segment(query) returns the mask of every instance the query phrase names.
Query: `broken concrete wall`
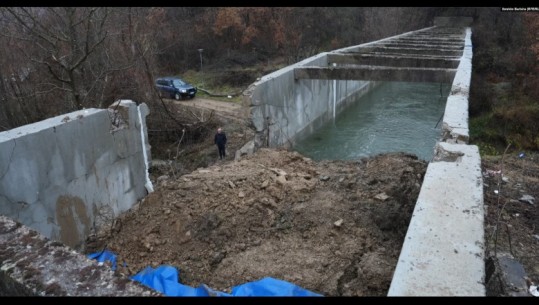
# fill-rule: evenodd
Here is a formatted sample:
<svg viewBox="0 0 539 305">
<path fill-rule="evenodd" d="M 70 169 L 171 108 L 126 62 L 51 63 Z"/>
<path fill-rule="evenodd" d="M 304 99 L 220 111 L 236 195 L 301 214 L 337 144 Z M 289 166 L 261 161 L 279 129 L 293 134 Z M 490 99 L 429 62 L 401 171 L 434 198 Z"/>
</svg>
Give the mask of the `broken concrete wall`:
<svg viewBox="0 0 539 305">
<path fill-rule="evenodd" d="M 61 241 L 69 246 L 77 248 L 82 245 L 86 237 L 96 225 L 95 221 L 98 215 L 108 213 L 112 218 L 127 210 L 147 193 L 145 186 L 146 168 L 143 151 L 143 147 L 150 148 L 142 144 L 141 129 L 146 121 L 139 119 L 139 108 L 145 116 L 150 112 L 144 103 L 138 107 L 133 101 L 121 101 L 113 110 L 97 109 L 84 109 L 0 133 L 0 213 L 17 220 L 49 238 Z"/>
<path fill-rule="evenodd" d="M 35 231 L 7 217 L 0 215 L 0 296 L 161 296 L 160 293 L 122 276 L 116 276 L 108 265 L 100 265 L 94 260 L 89 259 L 59 242 L 51 241 Z"/>
<path fill-rule="evenodd" d="M 447 99 L 442 125 L 442 141 L 450 143 L 457 143 L 461 144 L 468 143 L 469 139 L 469 132 L 468 121 L 469 117 L 468 110 L 469 89 L 471 84 L 472 60 L 473 54 L 471 38 L 471 29 L 467 27 L 466 31 L 465 44 L 462 57 L 453 81 L 450 93 Z"/>
</svg>

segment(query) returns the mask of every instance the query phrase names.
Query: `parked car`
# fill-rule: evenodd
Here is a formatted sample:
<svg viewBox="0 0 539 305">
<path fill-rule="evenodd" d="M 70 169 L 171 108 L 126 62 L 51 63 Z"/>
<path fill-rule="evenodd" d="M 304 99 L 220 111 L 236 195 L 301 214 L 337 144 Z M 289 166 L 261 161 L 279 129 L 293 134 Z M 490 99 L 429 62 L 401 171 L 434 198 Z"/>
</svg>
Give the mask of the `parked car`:
<svg viewBox="0 0 539 305">
<path fill-rule="evenodd" d="M 164 77 L 156 79 L 156 86 L 159 92 L 160 96 L 165 97 L 173 98 L 179 100 L 185 98 L 194 98 L 197 92 L 197 88 L 186 82 L 180 78 L 176 77 Z"/>
</svg>

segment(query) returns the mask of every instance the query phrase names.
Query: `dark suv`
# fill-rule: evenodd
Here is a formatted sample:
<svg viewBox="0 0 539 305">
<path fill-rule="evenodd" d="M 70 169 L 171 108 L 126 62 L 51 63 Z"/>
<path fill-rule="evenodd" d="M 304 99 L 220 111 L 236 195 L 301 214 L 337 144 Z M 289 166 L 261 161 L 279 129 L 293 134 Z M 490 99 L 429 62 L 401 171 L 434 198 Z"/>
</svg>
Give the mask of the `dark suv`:
<svg viewBox="0 0 539 305">
<path fill-rule="evenodd" d="M 156 79 L 156 86 L 159 91 L 160 96 L 164 96 L 172 98 L 179 100 L 183 98 L 194 98 L 197 92 L 197 88 L 179 78 L 175 77 L 164 77 Z"/>
</svg>

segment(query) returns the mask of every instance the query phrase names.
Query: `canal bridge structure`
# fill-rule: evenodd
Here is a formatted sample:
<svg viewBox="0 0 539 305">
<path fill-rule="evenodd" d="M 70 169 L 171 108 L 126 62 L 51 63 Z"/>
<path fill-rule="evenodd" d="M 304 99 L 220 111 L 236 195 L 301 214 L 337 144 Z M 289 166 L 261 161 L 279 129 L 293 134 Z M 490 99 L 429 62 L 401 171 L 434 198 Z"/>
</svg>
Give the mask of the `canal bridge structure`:
<svg viewBox="0 0 539 305">
<path fill-rule="evenodd" d="M 319 54 L 265 76 L 250 86 L 244 93 L 244 103 L 248 108 L 252 124 L 257 132 L 250 146 L 255 148 L 285 146 L 292 147 L 298 140 L 311 134 L 326 122 L 334 119 L 343 110 L 382 81 L 431 82 L 451 84 L 451 90 L 446 102 L 440 137 L 434 149 L 434 157 L 427 169 L 389 290 L 388 296 L 485 296 L 485 257 L 483 189 L 478 146 L 468 144 L 469 137 L 468 122 L 468 102 L 472 65 L 471 18 L 461 17 L 438 17 L 430 27 L 371 42 Z"/>
</svg>

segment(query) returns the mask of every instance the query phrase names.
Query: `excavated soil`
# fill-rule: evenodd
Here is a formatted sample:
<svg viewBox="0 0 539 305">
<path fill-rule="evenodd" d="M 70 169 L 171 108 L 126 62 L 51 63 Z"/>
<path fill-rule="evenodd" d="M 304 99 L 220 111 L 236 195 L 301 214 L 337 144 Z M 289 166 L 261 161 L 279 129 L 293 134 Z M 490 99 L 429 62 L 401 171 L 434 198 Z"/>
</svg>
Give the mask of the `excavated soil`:
<svg viewBox="0 0 539 305">
<path fill-rule="evenodd" d="M 230 292 L 233 286 L 268 277 L 285 280 L 326 296 L 386 296 L 427 165 L 416 157 L 401 153 L 389 154 L 353 161 L 327 161 L 315 162 L 295 152 L 271 149 L 261 149 L 254 154 L 243 157 L 238 161 L 229 160 L 216 163 L 179 177 L 160 178 L 155 191 L 134 208 L 117 219 L 111 230 L 105 230 L 87 250 L 107 248 L 118 254 L 118 261 L 127 263 L 127 267 L 118 268 L 120 273 L 133 275 L 147 266 L 171 265 L 180 269 L 180 281 L 193 287 L 203 283 L 215 289 Z"/>
<path fill-rule="evenodd" d="M 127 263 L 127 267 L 120 267 L 118 272 L 132 276 L 147 266 L 172 265 L 180 269 L 181 283 L 194 286 L 204 283 L 215 289 L 229 292 L 233 286 L 268 276 L 288 281 L 327 296 L 386 296 L 427 165 L 414 156 L 403 154 L 386 154 L 355 161 L 329 161 L 315 162 L 297 153 L 284 150 L 263 149 L 236 162 L 233 154 L 254 135 L 243 121 L 241 109 L 228 103 L 198 99 L 191 103 L 173 102 L 171 111 L 177 115 L 188 113 L 197 118 L 213 117 L 208 113 L 215 110 L 218 120 L 205 123 L 212 128 L 222 125 L 229 138 L 228 155 L 225 161 L 219 161 L 212 139 L 213 129 L 204 141 L 180 146 L 175 143 L 152 142 L 152 153 L 159 157 L 177 156 L 159 166 L 157 159 L 150 173 L 156 190 L 127 213 L 114 220 L 106 217 L 99 233 L 89 237 L 85 252 L 94 252 L 107 248 L 119 254 L 118 261 Z M 539 196 L 539 153 L 528 153 L 522 157 L 516 152 L 494 157 L 482 157 L 483 180 L 484 184 L 487 295 L 529 295 L 528 288 L 539 283 L 539 211 L 537 207 Z M 501 272 L 489 264 L 508 254 L 522 265 L 525 275 L 518 283 L 494 279 Z"/>
</svg>

